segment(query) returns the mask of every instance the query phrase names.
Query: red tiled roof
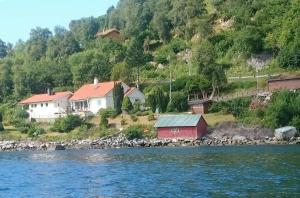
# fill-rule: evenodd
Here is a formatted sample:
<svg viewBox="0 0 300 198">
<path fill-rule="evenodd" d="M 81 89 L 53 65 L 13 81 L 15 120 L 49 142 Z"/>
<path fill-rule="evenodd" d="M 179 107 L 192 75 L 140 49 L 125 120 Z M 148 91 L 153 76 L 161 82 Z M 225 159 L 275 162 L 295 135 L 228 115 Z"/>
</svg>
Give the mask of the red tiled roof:
<svg viewBox="0 0 300 198">
<path fill-rule="evenodd" d="M 103 97 L 111 91 L 114 87 L 114 83 L 118 83 L 121 81 L 109 81 L 111 82 L 106 82 L 98 83 L 98 84 L 96 87 L 94 84 L 90 84 L 84 85 L 78 90 L 76 91 L 70 99 L 71 100 L 76 101 L 81 100 L 85 100 L 89 98 L 102 97 Z"/>
<path fill-rule="evenodd" d="M 130 89 L 128 89 L 128 90 L 124 95 L 124 96 L 128 96 L 130 94 L 136 89 L 138 88 L 135 87 L 130 87 Z"/>
<path fill-rule="evenodd" d="M 72 92 L 66 91 L 68 92 L 59 92 L 52 94 L 54 95 L 44 94 L 39 94 L 31 96 L 31 97 L 21 101 L 20 104 L 26 104 L 42 102 L 47 102 L 56 100 L 63 97 L 70 96 L 72 95 Z"/>
</svg>

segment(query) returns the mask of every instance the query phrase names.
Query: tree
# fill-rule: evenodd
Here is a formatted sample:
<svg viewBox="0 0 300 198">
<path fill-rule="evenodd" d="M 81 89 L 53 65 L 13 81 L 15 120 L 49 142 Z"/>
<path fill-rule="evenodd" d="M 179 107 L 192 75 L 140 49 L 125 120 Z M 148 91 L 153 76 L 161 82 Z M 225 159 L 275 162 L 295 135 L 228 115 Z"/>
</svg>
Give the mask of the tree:
<svg viewBox="0 0 300 198">
<path fill-rule="evenodd" d="M 0 132 L 4 131 L 4 127 L 2 123 L 3 121 L 3 117 L 1 111 L 0 113 Z"/>
<path fill-rule="evenodd" d="M 73 55 L 69 57 L 69 61 L 68 61 L 71 66 L 71 70 L 73 75 L 73 81 L 76 86 L 79 86 L 85 83 L 89 82 L 95 77 L 96 77 L 102 81 L 108 80 L 110 79 L 111 67 L 107 57 L 95 50 L 85 50 L 85 51 L 74 54 Z"/>
<path fill-rule="evenodd" d="M 161 13 L 163 12 L 160 12 L 156 13 L 153 19 L 153 24 L 154 28 L 158 33 L 161 40 L 165 43 L 171 38 L 171 30 L 172 26 L 170 21 L 166 15 L 167 14 Z"/>
<path fill-rule="evenodd" d="M 178 112 L 183 112 L 188 110 L 188 99 L 187 95 L 183 92 L 173 92 L 172 95 L 172 101 L 170 102 L 169 103 L 170 110 L 174 110 Z"/>
<path fill-rule="evenodd" d="M 13 94 L 13 87 L 14 87 L 13 83 L 13 79 L 12 64 L 13 64 L 10 60 L 6 60 L 5 62 L 4 60 L 2 64 L 0 61 L 0 97 L 0 101 L 1 101 L 7 98 Z"/>
<path fill-rule="evenodd" d="M 206 76 L 211 83 L 212 85 L 213 90 L 211 95 L 210 97 L 211 99 L 214 95 L 225 82 L 226 84 L 226 77 L 223 65 L 219 64 L 216 63 L 216 56 L 217 56 L 213 45 L 212 44 L 212 43 L 207 40 L 203 40 L 198 47 L 195 52 L 195 56 L 193 58 L 193 63 L 198 69 L 199 74 L 202 74 Z"/>
<path fill-rule="evenodd" d="M 115 83 L 113 91 L 113 96 L 114 106 L 116 113 L 116 114 L 120 114 L 122 111 L 122 106 L 124 95 L 124 91 L 123 87 L 121 83 Z"/>
<path fill-rule="evenodd" d="M 133 110 L 133 106 L 129 98 L 129 97 L 126 96 L 123 101 L 122 104 L 122 110 L 128 112 L 128 113 L 132 111 Z"/>
<path fill-rule="evenodd" d="M 89 18 L 84 18 L 77 20 L 72 20 L 69 25 L 70 31 L 74 34 L 76 41 L 78 41 L 80 46 L 84 47 L 85 49 L 88 45 L 88 43 L 96 38 L 95 36 L 99 29 L 99 24 L 96 18 L 92 17 L 87 17 Z"/>
<path fill-rule="evenodd" d="M 167 94 L 165 94 L 161 87 L 156 86 L 152 88 L 148 95 L 148 103 L 150 106 L 153 113 L 157 112 L 155 111 L 161 112 L 165 112 L 167 109 L 168 102 L 168 98 L 169 98 Z"/>
<path fill-rule="evenodd" d="M 212 88 L 211 83 L 204 75 L 198 74 L 193 76 L 192 76 L 188 79 L 186 84 L 185 89 L 186 90 L 191 94 L 198 94 L 200 91 L 202 95 L 202 98 L 207 98 L 208 96 L 208 94 L 211 89 Z"/>
<path fill-rule="evenodd" d="M 130 43 L 126 53 L 126 60 L 125 58 L 126 63 L 133 67 L 136 67 L 137 69 L 137 86 L 139 86 L 140 71 L 140 67 L 144 65 L 146 60 L 145 55 L 143 49 L 143 42 L 137 38 L 133 38 Z"/>
<path fill-rule="evenodd" d="M 0 39 L 0 58 L 3 58 L 7 56 L 7 52 L 8 48 L 5 42 Z"/>
<path fill-rule="evenodd" d="M 268 127 L 274 128 L 283 127 L 289 125 L 294 125 L 299 131 L 300 127 L 299 117 L 300 113 L 300 93 L 299 91 L 293 92 L 286 90 L 282 90 L 284 91 L 280 91 L 273 94 L 270 102 L 268 106 L 267 107 L 265 117 L 265 122 Z"/>
<path fill-rule="evenodd" d="M 47 45 L 48 41 L 52 36 L 52 35 L 51 31 L 47 28 L 45 28 L 37 27 L 36 29 L 32 29 L 30 33 L 30 37 L 28 41 L 27 42 L 27 53 L 29 58 L 34 61 L 40 60 L 43 56 L 45 56 L 47 49 Z"/>
</svg>

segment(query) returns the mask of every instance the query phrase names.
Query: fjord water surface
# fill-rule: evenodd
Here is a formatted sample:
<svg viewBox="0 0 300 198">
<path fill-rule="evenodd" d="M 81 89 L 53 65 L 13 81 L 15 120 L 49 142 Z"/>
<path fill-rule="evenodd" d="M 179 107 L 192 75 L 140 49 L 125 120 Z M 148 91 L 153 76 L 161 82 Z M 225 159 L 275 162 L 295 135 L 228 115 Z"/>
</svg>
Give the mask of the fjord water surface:
<svg viewBox="0 0 300 198">
<path fill-rule="evenodd" d="M 252 146 L 218 147 L 176 148 L 154 148 L 103 150 L 26 152 L 18 152 L 0 153 L 0 197 L 57 197 L 61 198 L 78 197 L 249 197 L 300 197 L 300 145 L 289 145 L 287 146 Z"/>
</svg>

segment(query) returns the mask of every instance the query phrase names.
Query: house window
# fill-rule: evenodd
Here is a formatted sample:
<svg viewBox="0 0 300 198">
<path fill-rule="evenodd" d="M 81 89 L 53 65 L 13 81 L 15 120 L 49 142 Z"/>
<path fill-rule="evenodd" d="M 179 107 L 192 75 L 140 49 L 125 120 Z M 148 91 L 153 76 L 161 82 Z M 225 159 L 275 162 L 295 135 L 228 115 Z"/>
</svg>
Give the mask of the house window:
<svg viewBox="0 0 300 198">
<path fill-rule="evenodd" d="M 61 106 L 59 105 L 61 104 L 57 103 L 57 107 Z"/>
<path fill-rule="evenodd" d="M 179 133 L 179 128 L 172 128 L 171 131 L 173 133 Z"/>
<path fill-rule="evenodd" d="M 43 107 L 43 103 L 41 103 L 41 107 Z"/>
<path fill-rule="evenodd" d="M 45 107 L 48 107 L 48 103 L 44 104 L 47 106 Z"/>
<path fill-rule="evenodd" d="M 34 107 L 37 107 L 37 104 L 34 104 Z"/>
</svg>

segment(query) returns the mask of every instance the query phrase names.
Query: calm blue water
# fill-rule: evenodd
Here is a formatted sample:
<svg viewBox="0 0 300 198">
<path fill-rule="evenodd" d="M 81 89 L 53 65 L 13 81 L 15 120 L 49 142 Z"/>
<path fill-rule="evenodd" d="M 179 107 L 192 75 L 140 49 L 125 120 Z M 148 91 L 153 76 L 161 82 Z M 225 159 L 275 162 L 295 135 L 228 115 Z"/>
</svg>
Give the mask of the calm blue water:
<svg viewBox="0 0 300 198">
<path fill-rule="evenodd" d="M 291 146 L 257 146 L 223 147 L 177 148 L 158 148 L 136 149 L 106 150 L 75 151 L 29 152 L 0 153 L 0 197 L 98 197 L 234 197 L 300 197 L 300 145 Z"/>
</svg>

